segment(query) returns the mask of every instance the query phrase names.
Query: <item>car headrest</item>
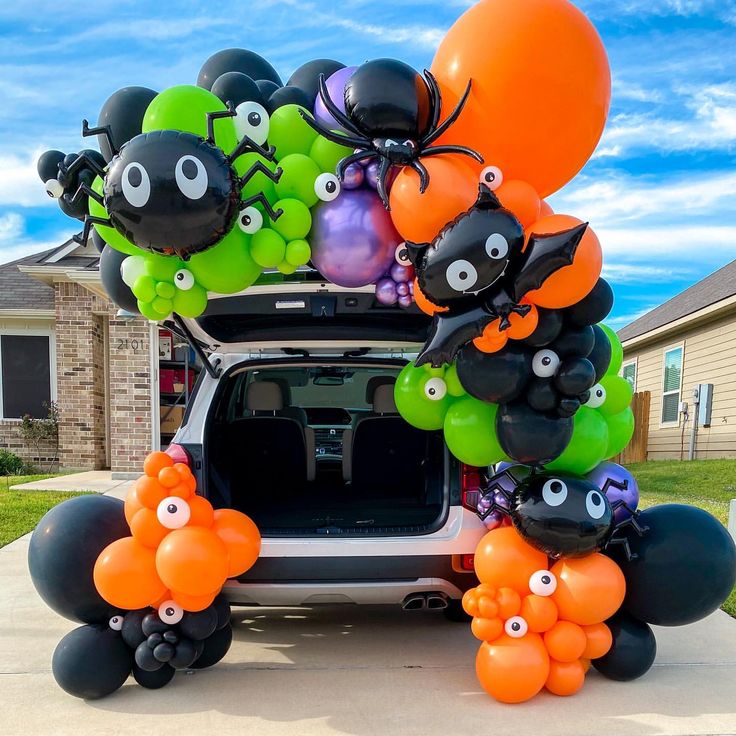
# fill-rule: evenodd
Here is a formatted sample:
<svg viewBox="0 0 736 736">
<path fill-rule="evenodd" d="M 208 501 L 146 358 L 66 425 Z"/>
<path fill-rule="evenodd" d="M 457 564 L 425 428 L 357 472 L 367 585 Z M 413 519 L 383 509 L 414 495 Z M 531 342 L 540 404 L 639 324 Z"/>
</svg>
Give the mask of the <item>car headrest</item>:
<svg viewBox="0 0 736 736">
<path fill-rule="evenodd" d="M 392 376 L 373 376 L 368 381 L 366 385 L 366 401 L 369 405 L 374 403 L 374 395 L 376 390 L 379 386 L 388 385 L 393 386 L 396 380 L 396 378 Z"/>
<path fill-rule="evenodd" d="M 394 414 L 398 413 L 394 398 L 394 381 L 389 384 L 383 384 L 376 387 L 373 397 L 373 412 L 379 414 Z"/>
<path fill-rule="evenodd" d="M 250 384 L 247 389 L 246 396 L 246 409 L 253 411 L 269 411 L 273 412 L 283 410 L 284 402 L 281 388 L 277 383 L 270 381 L 257 381 Z"/>
<path fill-rule="evenodd" d="M 279 386 L 281 390 L 284 407 L 291 406 L 291 390 L 287 379 L 280 377 L 273 377 L 260 382 L 271 382 Z"/>
</svg>

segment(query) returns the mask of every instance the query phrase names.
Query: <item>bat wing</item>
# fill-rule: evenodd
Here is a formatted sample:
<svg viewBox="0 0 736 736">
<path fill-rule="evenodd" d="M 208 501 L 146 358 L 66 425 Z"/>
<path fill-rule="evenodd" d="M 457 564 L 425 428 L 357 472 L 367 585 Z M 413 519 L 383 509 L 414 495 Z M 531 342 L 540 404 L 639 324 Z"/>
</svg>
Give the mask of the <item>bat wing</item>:
<svg viewBox="0 0 736 736">
<path fill-rule="evenodd" d="M 414 363 L 418 366 L 430 362 L 433 367 L 439 367 L 452 361 L 459 350 L 471 340 L 482 335 L 484 328 L 497 317 L 491 315 L 482 305 L 463 312 L 454 314 L 444 313 L 436 313 L 431 327 L 429 337 Z"/>
<path fill-rule="evenodd" d="M 515 277 L 513 278 L 512 293 L 514 300 L 518 302 L 526 293 L 540 288 L 547 278 L 563 267 L 571 265 L 578 247 L 587 228 L 588 223 L 583 223 L 568 230 L 551 234 L 540 235 L 532 234 L 523 255 Z"/>
</svg>

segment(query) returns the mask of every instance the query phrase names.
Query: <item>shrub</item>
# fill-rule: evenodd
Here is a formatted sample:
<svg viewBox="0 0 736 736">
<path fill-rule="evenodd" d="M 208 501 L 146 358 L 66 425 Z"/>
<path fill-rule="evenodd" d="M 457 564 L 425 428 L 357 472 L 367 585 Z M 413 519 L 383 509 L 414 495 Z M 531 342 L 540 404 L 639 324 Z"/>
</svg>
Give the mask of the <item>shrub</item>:
<svg viewBox="0 0 736 736">
<path fill-rule="evenodd" d="M 0 476 L 15 475 L 22 475 L 25 469 L 25 463 L 19 456 L 8 450 L 0 448 Z"/>
<path fill-rule="evenodd" d="M 50 443 L 53 448 L 53 456 L 48 464 L 47 473 L 52 470 L 57 461 L 59 450 L 59 413 L 58 406 L 54 401 L 49 404 L 44 404 L 48 411 L 46 419 L 36 419 L 26 414 L 22 419 L 20 429 L 20 435 L 26 442 L 33 447 L 36 457 L 40 458 L 44 447 Z"/>
</svg>

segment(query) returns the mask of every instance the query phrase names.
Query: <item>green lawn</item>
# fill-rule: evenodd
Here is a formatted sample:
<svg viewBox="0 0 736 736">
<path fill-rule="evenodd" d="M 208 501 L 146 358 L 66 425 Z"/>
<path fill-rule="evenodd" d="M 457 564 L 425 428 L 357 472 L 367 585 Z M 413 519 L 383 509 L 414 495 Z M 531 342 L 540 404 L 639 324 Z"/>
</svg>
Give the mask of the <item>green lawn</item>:
<svg viewBox="0 0 736 736">
<path fill-rule="evenodd" d="M 0 477 L 0 548 L 5 545 L 32 530 L 40 519 L 50 508 L 71 497 L 83 494 L 79 492 L 18 491 L 8 490 L 12 485 L 40 480 L 56 476 L 52 474 L 40 474 L 23 476 L 8 476 Z"/>
<path fill-rule="evenodd" d="M 641 495 L 640 508 L 646 508 L 653 505 L 667 503 L 678 503 L 689 504 L 702 508 L 715 516 L 726 526 L 730 500 L 736 498 L 736 460 L 685 461 L 666 461 L 632 464 L 628 466 L 638 481 Z M 736 619 L 736 587 L 722 608 Z"/>
</svg>

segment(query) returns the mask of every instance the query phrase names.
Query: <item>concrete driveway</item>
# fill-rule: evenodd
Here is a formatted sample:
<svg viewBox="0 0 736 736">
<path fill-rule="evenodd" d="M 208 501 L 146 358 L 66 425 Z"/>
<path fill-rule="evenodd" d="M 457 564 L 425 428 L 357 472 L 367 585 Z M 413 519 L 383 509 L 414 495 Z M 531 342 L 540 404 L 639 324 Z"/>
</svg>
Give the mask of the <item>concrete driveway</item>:
<svg viewBox="0 0 736 736">
<path fill-rule="evenodd" d="M 311 609 L 235 609 L 233 647 L 219 666 L 192 674 L 178 673 L 171 684 L 159 691 L 143 690 L 132 680 L 115 694 L 101 701 L 82 702 L 65 694 L 55 684 L 49 667 L 55 643 L 75 625 L 49 611 L 34 592 L 26 567 L 27 536 L 0 550 L 0 732 L 4 736 L 142 734 L 181 736 L 189 734 L 251 734 L 259 736 L 329 734 L 427 736 L 434 734 L 568 736 L 574 735 L 736 734 L 736 622 L 720 612 L 690 627 L 657 630 L 659 653 L 656 666 L 640 681 L 617 684 L 591 672 L 582 691 L 570 699 L 543 694 L 525 704 L 505 707 L 482 693 L 475 679 L 473 664 L 477 644 L 466 625 L 449 623 L 433 612 L 403 612 L 394 608 L 318 607 Z"/>
</svg>

